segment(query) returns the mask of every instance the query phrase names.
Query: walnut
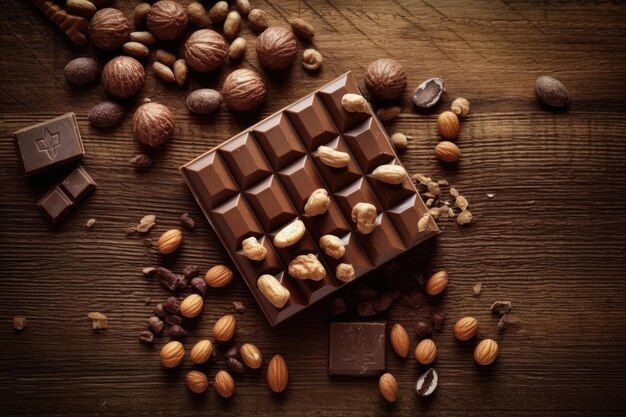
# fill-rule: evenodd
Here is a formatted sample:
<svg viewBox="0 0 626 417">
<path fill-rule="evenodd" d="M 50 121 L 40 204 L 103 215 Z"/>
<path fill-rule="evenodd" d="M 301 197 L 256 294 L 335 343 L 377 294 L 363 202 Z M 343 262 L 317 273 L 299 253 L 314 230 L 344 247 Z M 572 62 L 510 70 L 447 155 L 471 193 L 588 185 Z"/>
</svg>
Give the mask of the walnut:
<svg viewBox="0 0 626 417">
<path fill-rule="evenodd" d="M 96 47 L 103 50 L 110 50 L 118 48 L 127 41 L 131 31 L 130 23 L 124 14 L 120 10 L 113 8 L 104 8 L 95 13 L 88 26 L 89 35 L 91 40 Z"/>
<path fill-rule="evenodd" d="M 153 102 L 149 102 L 139 107 L 133 117 L 133 133 L 135 138 L 140 142 L 146 145 L 153 146 L 161 145 L 169 139 L 173 132 L 174 123 L 172 114 L 167 107 L 161 104 Z"/>
<path fill-rule="evenodd" d="M 366 72 L 365 79 L 365 83 L 370 93 L 379 100 L 393 100 L 398 98 L 402 95 L 407 83 L 407 77 L 404 67 L 398 62 L 392 59 L 378 59 L 369 66 Z"/>
<path fill-rule="evenodd" d="M 106 91 L 111 95 L 120 98 L 126 98 L 136 95 L 142 88 L 145 78 L 145 72 L 143 66 L 135 58 L 124 56 L 119 56 L 114 58 L 106 64 L 102 72 L 102 83 Z"/>
<path fill-rule="evenodd" d="M 161 0 L 154 4 L 147 16 L 147 25 L 151 33 L 157 38 L 163 40 L 172 40 L 177 38 L 184 33 L 187 27 L 188 17 L 186 8 L 176 2 L 168 0 Z"/>
<path fill-rule="evenodd" d="M 224 100 L 230 109 L 241 112 L 250 111 L 258 107 L 263 102 L 266 92 L 266 87 L 261 75 L 254 71 L 246 69 L 239 69 L 230 74 L 224 82 L 223 89 Z"/>
<path fill-rule="evenodd" d="M 223 37 L 218 33 L 209 29 L 203 29 L 195 32 L 189 37 L 184 46 L 184 54 L 188 65 L 193 69 L 200 72 L 204 72 L 213 70 L 223 65 L 228 53 L 228 47 Z"/>
<path fill-rule="evenodd" d="M 268 69 L 275 70 L 283 69 L 292 64 L 296 56 L 298 50 L 296 41 L 293 32 L 281 27 L 270 27 L 260 34 L 256 43 L 256 50 L 258 59 L 262 66 Z"/>
</svg>

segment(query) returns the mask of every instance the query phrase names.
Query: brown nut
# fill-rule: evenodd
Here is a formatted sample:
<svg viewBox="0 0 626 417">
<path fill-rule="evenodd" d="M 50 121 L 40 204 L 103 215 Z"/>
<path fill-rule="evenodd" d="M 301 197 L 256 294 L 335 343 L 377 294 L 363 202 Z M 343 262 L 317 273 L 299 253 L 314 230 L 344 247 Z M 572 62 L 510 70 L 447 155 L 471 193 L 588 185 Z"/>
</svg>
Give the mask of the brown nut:
<svg viewBox="0 0 626 417">
<path fill-rule="evenodd" d="M 394 100 L 400 97 L 406 88 L 407 80 L 406 72 L 403 66 L 397 60 L 383 58 L 375 61 L 368 67 L 365 77 L 365 84 L 370 93 L 376 98 L 382 100 Z"/>
<path fill-rule="evenodd" d="M 227 285 L 232 280 L 233 274 L 231 269 L 224 265 L 216 265 L 207 271 L 204 279 L 207 285 L 213 288 L 221 288 Z"/>
<path fill-rule="evenodd" d="M 160 359 L 163 366 L 167 368 L 173 368 L 179 365 L 183 361 L 185 353 L 184 347 L 181 342 L 176 341 L 172 341 L 164 345 L 160 353 Z"/>
<path fill-rule="evenodd" d="M 442 141 L 437 144 L 435 148 L 435 154 L 438 159 L 444 162 L 450 162 L 448 163 L 456 162 L 460 159 L 461 155 L 461 151 L 456 144 L 449 141 Z"/>
<path fill-rule="evenodd" d="M 272 391 L 276 393 L 280 393 L 284 391 L 287 387 L 289 378 L 288 375 L 288 368 L 286 363 L 284 359 L 281 355 L 275 355 L 270 361 L 268 366 L 267 373 L 267 382 L 269 387 Z"/>
<path fill-rule="evenodd" d="M 397 132 L 399 133 L 394 133 L 390 138 L 393 145 L 397 152 L 403 152 L 407 149 L 408 145 L 407 135 Z"/>
<path fill-rule="evenodd" d="M 232 315 L 226 315 L 217 320 L 213 328 L 213 334 L 216 340 L 221 342 L 225 342 L 231 340 L 234 336 L 236 332 L 236 318 Z"/>
<path fill-rule="evenodd" d="M 266 92 L 266 86 L 261 76 L 256 71 L 245 69 L 240 69 L 231 73 L 224 82 L 223 89 L 223 96 L 227 105 L 231 110 L 239 112 L 245 112 L 253 110 L 260 106 L 265 98 Z"/>
<path fill-rule="evenodd" d="M 336 268 L 336 273 L 335 275 L 337 279 L 344 282 L 348 282 L 352 281 L 355 277 L 355 272 L 354 268 L 351 264 L 343 263 L 339 263 Z"/>
<path fill-rule="evenodd" d="M 127 98 L 136 95 L 141 89 L 144 83 L 145 77 L 145 72 L 143 66 L 135 58 L 124 56 L 118 56 L 109 61 L 105 66 L 102 72 L 102 84 L 107 93 L 118 98 Z"/>
<path fill-rule="evenodd" d="M 155 102 L 149 102 L 139 107 L 136 111 L 133 117 L 133 132 L 135 139 L 144 144 L 150 146 L 157 146 L 166 142 L 172 135 L 174 127 L 174 122 L 172 114 L 166 106 Z"/>
<path fill-rule="evenodd" d="M 343 108 L 347 111 L 351 113 L 368 113 L 368 107 L 366 99 L 360 94 L 348 93 L 343 96 L 341 102 Z"/>
<path fill-rule="evenodd" d="M 446 271 L 439 271 L 431 276 L 426 283 L 425 289 L 427 293 L 432 296 L 438 295 L 444 291 L 448 283 L 448 275 Z"/>
<path fill-rule="evenodd" d="M 398 385 L 394 376 L 390 373 L 385 373 L 380 377 L 379 382 L 379 390 L 381 394 L 387 401 L 392 403 L 397 400 Z"/>
<path fill-rule="evenodd" d="M 497 358 L 499 350 L 498 343 L 491 339 L 484 339 L 477 345 L 474 351 L 474 359 L 477 364 L 484 366 L 488 365 L 494 362 Z"/>
<path fill-rule="evenodd" d="M 387 106 L 379 108 L 376 112 L 376 114 L 381 121 L 387 121 L 395 119 L 401 112 L 402 108 L 400 106 L 396 106 L 392 105 L 393 106 Z M 393 138 L 392 141 L 393 143 Z"/>
<path fill-rule="evenodd" d="M 99 75 L 99 68 L 98 64 L 93 58 L 82 57 L 71 60 L 64 68 L 65 79 L 71 84 L 87 84 L 96 80 Z"/>
<path fill-rule="evenodd" d="M 213 350 L 213 344 L 208 340 L 201 340 L 194 345 L 191 351 L 190 355 L 191 361 L 195 364 L 202 364 L 206 362 L 211 358 Z"/>
<path fill-rule="evenodd" d="M 223 370 L 219 370 L 216 374 L 214 378 L 214 389 L 218 395 L 224 398 L 230 398 L 235 392 L 235 384 L 233 379 L 229 373 Z"/>
<path fill-rule="evenodd" d="M 146 31 L 136 31 L 130 33 L 130 38 L 129 36 L 130 41 L 137 42 L 141 43 L 147 46 L 153 45 L 157 41 L 156 39 L 150 32 Z"/>
<path fill-rule="evenodd" d="M 147 46 L 141 43 L 130 41 L 132 42 L 127 42 L 122 45 L 122 51 L 127 55 L 138 58 L 144 58 L 148 56 L 150 52 Z"/>
<path fill-rule="evenodd" d="M 415 358 L 417 362 L 423 365 L 427 365 L 432 363 L 436 359 L 437 350 L 436 346 L 433 340 L 429 339 L 423 339 L 417 344 L 415 351 Z"/>
<path fill-rule="evenodd" d="M 439 100 L 445 89 L 443 80 L 439 78 L 432 78 L 423 82 L 414 90 L 412 99 L 415 106 L 421 109 L 426 109 L 435 105 Z"/>
<path fill-rule="evenodd" d="M 209 10 L 209 15 L 211 23 L 215 24 L 224 21 L 228 13 L 228 9 L 229 5 L 226 1 L 220 1 L 215 3 L 213 7 Z"/>
<path fill-rule="evenodd" d="M 248 16 L 251 11 L 251 6 L 249 2 L 249 0 L 237 0 L 236 3 L 236 7 L 238 12 L 243 16 Z"/>
<path fill-rule="evenodd" d="M 216 111 L 221 104 L 223 100 L 222 96 L 219 92 L 212 89 L 199 89 L 190 93 L 186 100 L 186 104 L 190 111 L 199 114 L 210 114 Z"/>
<path fill-rule="evenodd" d="M 273 275 L 265 274 L 258 278 L 257 285 L 261 292 L 275 308 L 282 308 L 287 303 L 290 297 L 290 293 Z"/>
<path fill-rule="evenodd" d="M 392 326 L 390 333 L 390 342 L 393 349 L 395 353 L 399 356 L 403 358 L 407 358 L 409 351 L 409 337 L 407 332 L 405 328 L 400 324 L 397 323 Z"/>
<path fill-rule="evenodd" d="M 191 2 L 187 7 L 187 12 L 188 18 L 191 23 L 197 27 L 204 27 L 208 26 L 209 22 L 209 18 L 207 14 L 206 10 L 203 5 L 199 2 Z"/>
<path fill-rule="evenodd" d="M 99 128 L 109 128 L 118 125 L 124 119 L 126 112 L 123 106 L 111 101 L 106 101 L 98 104 L 93 107 L 88 114 L 88 118 L 92 126 Z"/>
<path fill-rule="evenodd" d="M 454 327 L 454 336 L 460 341 L 465 341 L 469 340 L 474 337 L 477 333 L 478 329 L 478 321 L 473 317 L 464 317 L 457 321 Z"/>
<path fill-rule="evenodd" d="M 228 13 L 228 14 L 224 22 L 223 31 L 225 38 L 231 40 L 237 37 L 240 31 L 241 27 L 241 15 L 236 11 L 232 11 Z"/>
<path fill-rule="evenodd" d="M 459 120 L 456 114 L 450 111 L 445 111 L 439 115 L 437 121 L 437 128 L 438 132 L 442 138 L 449 140 L 455 139 L 458 136 L 460 128 Z"/>
<path fill-rule="evenodd" d="M 130 24 L 124 13 L 117 9 L 113 8 L 105 8 L 96 12 L 90 21 L 88 26 L 89 36 L 93 44 L 98 48 L 104 50 L 112 50 L 117 48 L 127 41 L 131 31 Z"/>
<path fill-rule="evenodd" d="M 244 37 L 239 37 L 234 39 L 231 44 L 228 51 L 228 55 L 230 60 L 234 61 L 238 60 L 242 57 L 245 52 L 246 48 L 246 41 Z"/>
<path fill-rule="evenodd" d="M 536 86 L 535 91 L 538 98 L 541 102 L 549 106 L 557 108 L 564 107 L 570 103 L 569 94 L 567 88 L 558 80 L 549 76 L 540 76 L 536 81 Z"/>
<path fill-rule="evenodd" d="M 185 378 L 187 386 L 192 392 L 198 394 L 202 393 L 207 390 L 208 386 L 208 379 L 206 375 L 202 372 L 195 370 L 191 370 L 193 371 L 188 372 Z"/>
<path fill-rule="evenodd" d="M 264 260 L 267 255 L 267 249 L 258 241 L 256 237 L 252 236 L 251 237 L 244 239 L 242 243 L 242 249 L 244 256 L 251 260 L 256 261 L 260 261 Z"/>
<path fill-rule="evenodd" d="M 146 19 L 146 17 L 149 12 L 152 6 L 148 3 L 140 3 L 134 8 L 133 13 L 133 20 L 136 27 L 137 27 L 144 24 Z"/>
<path fill-rule="evenodd" d="M 464 98 L 456 98 L 451 105 L 451 111 L 459 117 L 465 117 L 469 114 L 470 108 L 470 104 L 468 100 Z"/>
<path fill-rule="evenodd" d="M 271 70 L 278 70 L 283 69 L 292 64 L 297 54 L 297 44 L 292 32 L 282 27 L 269 27 L 258 36 L 256 43 L 256 50 L 258 59 L 262 66 Z"/>
<path fill-rule="evenodd" d="M 197 294 L 193 294 L 186 297 L 180 304 L 180 311 L 181 315 L 187 318 L 193 318 L 197 316 L 202 312 L 203 304 L 203 298 Z"/>
<path fill-rule="evenodd" d="M 310 279 L 316 281 L 322 280 L 326 275 L 326 270 L 317 257 L 313 254 L 307 254 L 305 255 L 299 255 L 288 264 L 288 271 L 289 275 L 297 279 L 305 280 L 306 279 Z"/>
<path fill-rule="evenodd" d="M 156 52 L 155 57 L 156 61 L 157 61 L 169 67 L 171 67 L 177 59 L 175 55 L 163 49 L 158 49 Z"/>
<path fill-rule="evenodd" d="M 183 59 L 179 59 L 174 62 L 173 67 L 173 71 L 175 78 L 176 82 L 179 86 L 183 86 L 186 82 L 188 74 L 188 69 L 186 61 Z"/>
<path fill-rule="evenodd" d="M 86 18 L 90 18 L 96 13 L 97 9 L 95 5 L 91 1 L 85 0 L 66 0 L 66 11 L 70 14 L 82 16 Z"/>
<path fill-rule="evenodd" d="M 183 236 L 182 232 L 177 229 L 172 229 L 167 231 L 161 235 L 158 241 L 157 246 L 159 253 L 164 254 L 169 254 L 177 250 L 180 246 L 182 242 Z"/>
<path fill-rule="evenodd" d="M 200 72 L 204 72 L 214 70 L 223 65 L 228 53 L 228 47 L 222 35 L 210 29 L 203 29 L 195 32 L 186 40 L 184 47 L 184 54 L 188 65 L 193 69 Z"/>
<path fill-rule="evenodd" d="M 293 18 L 288 20 L 291 26 L 294 33 L 298 36 L 304 39 L 311 40 L 315 35 L 315 30 L 313 26 L 307 22 L 302 19 L 298 18 Z"/>
<path fill-rule="evenodd" d="M 160 62 L 156 61 L 153 64 L 153 70 L 154 74 L 162 80 L 166 82 L 174 83 L 176 81 L 175 76 L 172 70 L 167 66 Z"/>
<path fill-rule="evenodd" d="M 240 347 L 240 352 L 242 359 L 247 366 L 252 369 L 257 369 L 261 367 L 263 362 L 261 351 L 254 345 L 250 343 L 245 343 Z"/>
<path fill-rule="evenodd" d="M 248 16 L 248 23 L 251 29 L 257 32 L 261 32 L 268 28 L 268 26 L 266 14 L 263 10 L 259 9 L 253 9 Z"/>
<path fill-rule="evenodd" d="M 320 238 L 319 243 L 320 248 L 329 256 L 333 257 L 334 259 L 338 259 L 342 257 L 345 253 L 345 247 L 341 239 L 334 235 L 325 235 Z"/>
<path fill-rule="evenodd" d="M 356 204 L 353 208 L 351 213 L 352 221 L 356 223 L 357 229 L 360 233 L 364 234 L 368 234 L 372 232 L 376 226 L 377 210 L 375 206 L 370 203 L 361 202 Z"/>
<path fill-rule="evenodd" d="M 147 25 L 151 33 L 157 38 L 161 40 L 172 40 L 177 38 L 184 33 L 187 27 L 188 17 L 186 8 L 174 1 L 168 0 L 160 0 L 153 4 L 150 11 L 147 15 Z"/>
<path fill-rule="evenodd" d="M 321 53 L 314 49 L 310 48 L 303 51 L 303 57 L 302 64 L 304 68 L 310 71 L 316 71 L 321 67 L 323 60 Z"/>
<path fill-rule="evenodd" d="M 315 216 L 323 214 L 327 211 L 330 205 L 330 199 L 328 195 L 328 190 L 321 188 L 315 190 L 309 197 L 305 205 L 304 210 L 305 214 L 311 216 Z"/>
</svg>

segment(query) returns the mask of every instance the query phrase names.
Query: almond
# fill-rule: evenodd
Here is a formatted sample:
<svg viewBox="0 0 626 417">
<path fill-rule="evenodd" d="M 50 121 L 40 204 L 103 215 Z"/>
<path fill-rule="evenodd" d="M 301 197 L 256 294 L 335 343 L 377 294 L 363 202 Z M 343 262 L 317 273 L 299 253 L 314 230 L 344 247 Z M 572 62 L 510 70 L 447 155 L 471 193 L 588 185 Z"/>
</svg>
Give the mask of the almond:
<svg viewBox="0 0 626 417">
<path fill-rule="evenodd" d="M 203 306 L 203 299 L 200 295 L 196 294 L 192 294 L 185 298 L 180 304 L 180 314 L 187 318 L 192 318 L 197 316 L 201 313 Z"/>
<path fill-rule="evenodd" d="M 164 345 L 160 353 L 160 357 L 162 365 L 167 368 L 173 368 L 179 365 L 183 361 L 185 352 L 183 345 L 177 341 L 172 341 Z"/>
<path fill-rule="evenodd" d="M 215 324 L 213 328 L 213 334 L 216 340 L 221 342 L 225 342 L 233 338 L 235 334 L 236 330 L 236 318 L 232 315 L 225 315 L 218 320 Z"/>
<path fill-rule="evenodd" d="M 436 358 L 437 350 L 435 343 L 430 339 L 424 339 L 417 344 L 415 351 L 415 357 L 418 363 L 423 365 L 427 365 L 433 362 Z"/>
<path fill-rule="evenodd" d="M 221 370 L 215 375 L 214 380 L 214 388 L 218 395 L 224 398 L 230 398 L 234 394 L 235 390 L 235 384 L 233 379 L 229 373 L 223 370 Z"/>
<path fill-rule="evenodd" d="M 497 358 L 499 349 L 497 342 L 491 339 L 483 339 L 476 347 L 474 353 L 474 358 L 477 364 L 485 366 L 490 364 L 494 362 Z"/>
<path fill-rule="evenodd" d="M 286 363 L 284 359 L 281 355 L 275 355 L 270 361 L 268 366 L 267 375 L 267 382 L 269 387 L 272 391 L 276 393 L 280 393 L 284 391 L 287 387 L 288 383 L 288 368 Z"/>
<path fill-rule="evenodd" d="M 400 324 L 396 323 L 392 327 L 390 334 L 390 339 L 391 345 L 395 353 L 399 356 L 403 358 L 407 358 L 409 351 L 409 337 L 407 332 L 405 328 Z"/>
<path fill-rule="evenodd" d="M 207 285 L 213 288 L 220 288 L 225 286 L 232 280 L 233 274 L 229 268 L 224 265 L 216 265 L 207 271 L 204 279 Z"/>
<path fill-rule="evenodd" d="M 186 382 L 189 389 L 194 393 L 199 394 L 205 391 L 208 387 L 208 379 L 206 375 L 202 372 L 195 370 L 191 370 L 186 376 Z"/>
<path fill-rule="evenodd" d="M 472 338 L 477 334 L 478 328 L 478 322 L 475 318 L 471 317 L 464 317 L 457 321 L 454 327 L 454 336 L 460 341 L 466 341 Z"/>
<path fill-rule="evenodd" d="M 448 283 L 448 275 L 446 271 L 439 271 L 430 277 L 427 282 L 425 288 L 428 295 L 434 296 L 439 294 L 444 291 Z"/>
<path fill-rule="evenodd" d="M 451 142 L 447 141 L 443 141 L 436 145 L 435 150 L 435 154 L 437 158 L 444 162 L 455 162 L 459 160 L 461 156 L 461 152 L 457 145 Z"/>
<path fill-rule="evenodd" d="M 177 250 L 180 246 L 182 242 L 183 235 L 181 231 L 177 229 L 172 229 L 162 234 L 158 240 L 157 246 L 159 253 L 164 254 L 169 254 Z"/>
<path fill-rule="evenodd" d="M 390 373 L 385 373 L 380 377 L 379 382 L 379 389 L 382 396 L 389 402 L 395 402 L 397 398 L 398 385 L 396 380 L 394 376 Z"/>
<path fill-rule="evenodd" d="M 190 353 L 191 361 L 195 364 L 202 364 L 208 361 L 211 357 L 213 350 L 213 344 L 208 340 L 201 340 L 194 345 Z"/>
<path fill-rule="evenodd" d="M 242 359 L 247 366 L 252 369 L 257 369 L 261 367 L 263 362 L 262 354 L 258 348 L 254 345 L 250 343 L 245 343 L 240 347 L 240 352 Z"/>
</svg>

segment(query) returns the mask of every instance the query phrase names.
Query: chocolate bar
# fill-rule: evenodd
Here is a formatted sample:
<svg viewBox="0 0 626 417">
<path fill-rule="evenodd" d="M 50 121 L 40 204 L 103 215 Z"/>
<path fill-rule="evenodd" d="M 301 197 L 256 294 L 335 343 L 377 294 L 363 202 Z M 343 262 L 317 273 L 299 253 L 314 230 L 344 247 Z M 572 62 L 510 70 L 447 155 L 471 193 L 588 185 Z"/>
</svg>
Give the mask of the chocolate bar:
<svg viewBox="0 0 626 417">
<path fill-rule="evenodd" d="M 418 229 L 418 223 L 428 211 L 408 175 L 399 185 L 380 182 L 370 175 L 381 164 L 401 164 L 383 127 L 370 108 L 367 113 L 349 113 L 342 108 L 341 99 L 346 93 L 360 93 L 353 76 L 347 73 L 313 93 L 290 105 L 181 167 L 182 176 L 256 299 L 271 325 L 276 325 L 345 285 L 334 275 L 338 264 L 345 263 L 353 266 L 357 279 L 439 232 L 432 217 Z M 296 279 L 288 274 L 288 265 L 297 255 L 315 254 L 327 273 L 317 281 Z M 257 286 L 257 279 L 264 274 L 273 275 L 290 293 L 290 300 L 279 309 L 270 303 Z M 377 211 L 376 226 L 371 234 L 359 234 L 350 214 L 358 202 L 372 203 Z M 272 242 L 278 231 L 299 217 L 307 227 L 304 235 L 295 245 L 278 248 Z M 316 216 L 305 215 L 304 207 L 313 191 L 322 188 L 330 195 L 330 205 L 326 213 Z M 320 144 L 350 154 L 348 166 L 335 168 L 326 165 L 315 155 Z M 319 249 L 319 239 L 328 233 L 339 237 L 345 247 L 345 254 L 338 260 Z M 253 261 L 244 256 L 241 241 L 254 236 L 268 251 L 263 261 Z"/>
<path fill-rule="evenodd" d="M 382 322 L 337 322 L 330 325 L 329 354 L 328 370 L 331 375 L 364 376 L 380 375 L 386 371 L 386 324 Z"/>
<path fill-rule="evenodd" d="M 96 184 L 81 165 L 74 169 L 66 178 L 56 185 L 43 197 L 39 201 L 37 205 L 47 219 L 52 223 L 57 223 L 61 220 L 89 193 L 96 188 Z"/>
<path fill-rule="evenodd" d="M 84 157 L 85 153 L 77 123 L 75 113 L 68 113 L 61 116 L 20 130 L 14 133 L 20 157 L 24 175 L 29 176 L 64 164 Z"/>
</svg>

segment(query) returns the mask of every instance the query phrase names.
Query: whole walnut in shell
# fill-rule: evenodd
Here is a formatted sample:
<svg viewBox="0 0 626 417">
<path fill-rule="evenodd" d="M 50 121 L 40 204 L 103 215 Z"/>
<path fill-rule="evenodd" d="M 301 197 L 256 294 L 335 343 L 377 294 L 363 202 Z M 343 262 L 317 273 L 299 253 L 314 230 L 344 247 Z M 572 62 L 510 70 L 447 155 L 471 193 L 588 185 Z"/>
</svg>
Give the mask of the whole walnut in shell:
<svg viewBox="0 0 626 417">
<path fill-rule="evenodd" d="M 162 0 L 155 3 L 151 8 L 147 16 L 147 25 L 151 33 L 157 38 L 163 40 L 172 40 L 177 38 L 184 33 L 187 27 L 188 21 L 187 9 L 177 2 L 168 0 Z"/>
<path fill-rule="evenodd" d="M 104 8 L 95 13 L 89 23 L 88 28 L 89 36 L 93 44 L 98 48 L 104 50 L 111 50 L 120 47 L 129 37 L 131 30 L 130 24 L 124 13 L 117 9 L 113 8 Z"/>
<path fill-rule="evenodd" d="M 281 27 L 270 27 L 264 31 L 259 36 L 256 42 L 256 47 L 257 57 L 259 61 L 265 68 L 273 70 L 283 69 L 292 64 L 296 56 L 298 50 L 296 41 L 292 31 L 286 29 Z"/>
<path fill-rule="evenodd" d="M 167 107 L 161 104 L 153 102 L 149 102 L 139 107 L 136 111 L 133 117 L 133 132 L 135 139 L 144 144 L 150 146 L 157 146 L 166 142 L 171 136 L 173 132 L 174 123 L 172 114 Z"/>
<path fill-rule="evenodd" d="M 366 72 L 365 79 L 366 87 L 375 98 L 382 100 L 393 100 L 399 98 L 405 89 L 407 82 L 407 76 L 404 68 L 398 61 L 391 59 L 379 59 L 370 64 Z"/>
<path fill-rule="evenodd" d="M 231 110 L 241 112 L 250 111 L 258 107 L 263 102 L 266 92 L 266 87 L 261 75 L 254 71 L 246 69 L 240 69 L 231 73 L 224 82 L 223 89 L 223 96 L 226 103 Z"/>
<path fill-rule="evenodd" d="M 106 91 L 111 95 L 120 98 L 126 98 L 136 95 L 142 88 L 145 78 L 145 72 L 143 66 L 134 58 L 126 56 L 118 56 L 109 61 L 105 66 L 102 72 L 102 83 Z"/>
<path fill-rule="evenodd" d="M 195 32 L 189 37 L 185 44 L 184 51 L 185 58 L 189 67 L 197 71 L 202 72 L 210 71 L 218 68 L 223 65 L 228 53 L 228 47 L 222 35 L 210 29 L 203 29 Z"/>
</svg>

